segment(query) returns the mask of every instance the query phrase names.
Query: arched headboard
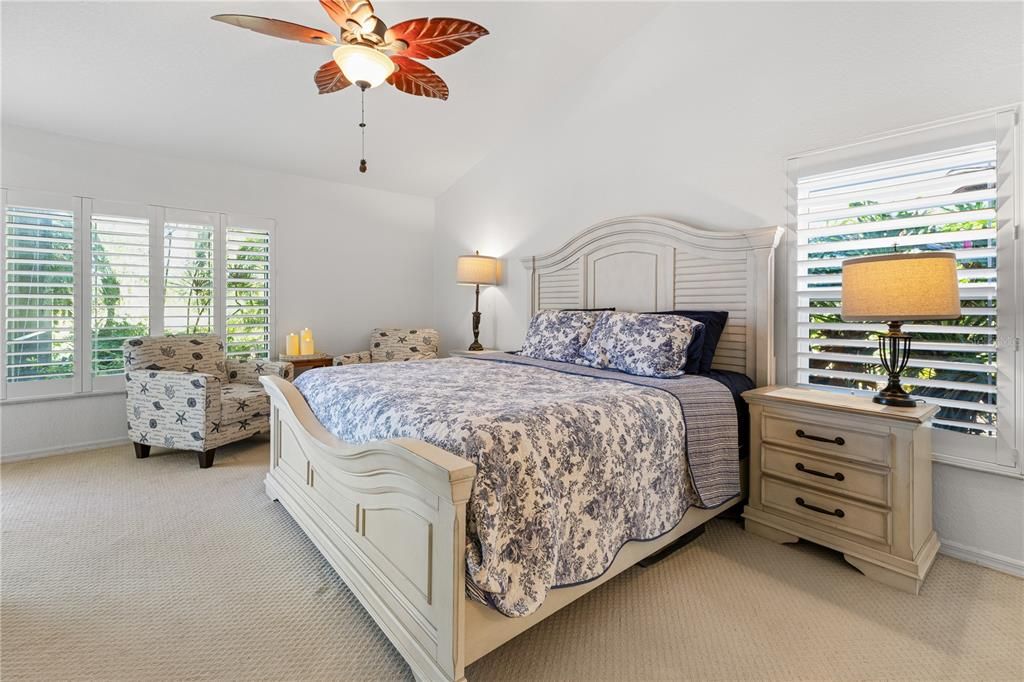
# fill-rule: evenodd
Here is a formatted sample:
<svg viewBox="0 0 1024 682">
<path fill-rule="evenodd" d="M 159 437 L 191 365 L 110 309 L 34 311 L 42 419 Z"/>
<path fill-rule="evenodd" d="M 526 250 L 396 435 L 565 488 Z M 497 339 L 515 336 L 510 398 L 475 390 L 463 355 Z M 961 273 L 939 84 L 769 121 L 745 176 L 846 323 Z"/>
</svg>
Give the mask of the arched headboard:
<svg viewBox="0 0 1024 682">
<path fill-rule="evenodd" d="M 619 311 L 729 310 L 729 320 L 715 356 L 714 367 L 747 373 L 760 386 L 774 381 L 773 325 L 774 251 L 782 235 L 781 226 L 742 232 L 708 231 L 663 218 L 638 216 L 613 219 L 594 225 L 550 253 L 521 259 L 523 264 L 531 273 L 531 314 L 545 308 L 583 308 L 614 307 Z"/>
</svg>

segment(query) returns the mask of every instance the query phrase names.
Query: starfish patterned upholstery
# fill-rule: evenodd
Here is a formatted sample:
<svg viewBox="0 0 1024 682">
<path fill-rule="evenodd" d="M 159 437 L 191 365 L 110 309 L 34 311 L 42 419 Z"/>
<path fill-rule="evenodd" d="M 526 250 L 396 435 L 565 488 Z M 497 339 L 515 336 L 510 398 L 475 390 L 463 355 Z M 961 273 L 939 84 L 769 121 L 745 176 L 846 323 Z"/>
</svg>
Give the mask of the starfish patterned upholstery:
<svg viewBox="0 0 1024 682">
<path fill-rule="evenodd" d="M 147 453 L 150 445 L 208 453 L 220 446 L 269 430 L 269 398 L 259 383 L 259 376 L 273 374 L 290 380 L 294 375 L 292 363 L 257 360 L 240 361 L 226 357 L 223 340 L 213 335 L 166 337 L 149 336 L 127 339 L 123 346 L 126 374 L 128 432 L 138 451 Z"/>
<path fill-rule="evenodd" d="M 439 342 L 439 335 L 436 330 L 427 328 L 379 328 L 373 330 L 370 336 L 370 349 L 341 355 L 334 358 L 334 365 L 341 365 L 429 359 L 438 358 Z"/>
</svg>

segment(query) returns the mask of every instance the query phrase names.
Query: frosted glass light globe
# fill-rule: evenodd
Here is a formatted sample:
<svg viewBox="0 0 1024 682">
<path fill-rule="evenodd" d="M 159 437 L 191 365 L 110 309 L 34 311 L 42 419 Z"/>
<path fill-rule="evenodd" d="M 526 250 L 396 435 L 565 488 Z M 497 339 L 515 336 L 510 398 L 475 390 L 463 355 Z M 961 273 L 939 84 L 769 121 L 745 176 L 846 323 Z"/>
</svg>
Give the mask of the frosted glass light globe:
<svg viewBox="0 0 1024 682">
<path fill-rule="evenodd" d="M 371 88 L 382 84 L 395 70 L 395 65 L 389 57 L 376 49 L 359 45 L 345 45 L 337 48 L 333 53 L 333 57 L 345 78 L 354 84 L 365 82 Z"/>
</svg>

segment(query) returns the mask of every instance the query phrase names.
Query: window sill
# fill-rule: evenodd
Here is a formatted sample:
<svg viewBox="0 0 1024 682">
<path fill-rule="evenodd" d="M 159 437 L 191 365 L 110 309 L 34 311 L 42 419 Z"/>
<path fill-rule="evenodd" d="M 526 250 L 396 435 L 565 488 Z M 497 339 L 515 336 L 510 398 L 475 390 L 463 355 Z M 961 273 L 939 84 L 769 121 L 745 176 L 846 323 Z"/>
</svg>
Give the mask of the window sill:
<svg viewBox="0 0 1024 682">
<path fill-rule="evenodd" d="M 1024 480 L 1024 475 L 1019 466 L 1005 466 L 987 462 L 983 462 L 933 451 L 932 462 L 941 464 L 1015 479 Z"/>
<path fill-rule="evenodd" d="M 0 400 L 0 406 L 43 402 L 47 402 L 76 399 L 117 395 L 125 395 L 125 388 L 119 389 L 112 389 L 70 394 L 47 395 L 35 396 L 10 397 Z"/>
</svg>

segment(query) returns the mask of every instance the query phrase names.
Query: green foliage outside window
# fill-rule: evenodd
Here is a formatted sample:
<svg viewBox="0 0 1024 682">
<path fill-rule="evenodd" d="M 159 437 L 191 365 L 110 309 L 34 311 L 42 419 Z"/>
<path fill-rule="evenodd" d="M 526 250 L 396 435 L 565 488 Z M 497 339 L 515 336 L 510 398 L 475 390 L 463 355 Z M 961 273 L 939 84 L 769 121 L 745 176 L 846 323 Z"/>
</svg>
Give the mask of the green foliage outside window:
<svg viewBox="0 0 1024 682">
<path fill-rule="evenodd" d="M 979 333 L 962 333 L 963 328 L 996 329 L 995 296 L 983 299 L 965 299 L 960 303 L 966 312 L 960 319 L 912 323 L 950 327 L 951 333 L 914 333 L 912 358 L 926 366 L 909 366 L 903 376 L 942 381 L 963 382 L 994 386 L 996 382 L 996 354 L 982 348 L 994 344 L 994 335 Z M 970 233 L 994 227 L 992 220 L 974 220 L 941 225 L 931 225 L 936 208 L 869 215 L 835 221 L 833 225 L 853 225 L 898 219 L 920 218 L 920 226 L 877 232 L 822 236 L 809 240 L 814 244 L 836 242 L 836 251 L 816 254 L 816 258 L 827 259 L 934 250 L 996 248 L 996 239 L 973 240 Z M 878 356 L 877 347 L 858 347 L 830 344 L 828 340 L 865 338 L 865 332 L 857 330 L 829 330 L 811 329 L 811 351 L 863 356 L 863 362 L 838 361 L 810 358 L 809 368 L 884 375 Z M 996 413 L 943 405 L 938 418 L 959 423 L 963 426 L 943 427 L 974 434 L 990 434 L 996 423 Z M 964 237 L 961 242 L 922 246 L 857 249 L 854 244 L 861 239 L 897 238 L 913 235 L 955 233 Z M 915 396 L 953 400 L 969 403 L 995 405 L 995 393 L 936 386 L 917 386 L 907 385 L 906 389 Z M 960 283 L 989 283 L 990 274 L 972 275 L 972 271 L 987 270 L 996 268 L 996 256 L 979 254 L 978 257 L 958 258 Z M 822 310 L 808 316 L 811 323 L 840 323 L 839 301 L 816 300 L 811 303 L 813 308 Z M 875 391 L 877 387 L 874 381 L 816 376 L 811 379 L 816 384 Z M 957 213 L 995 208 L 995 200 L 955 204 L 939 207 L 939 213 Z M 958 350 L 925 350 L 920 347 L 926 343 L 954 343 L 963 346 Z M 810 268 L 808 274 L 838 274 L 842 266 Z M 928 367 L 929 361 L 941 363 L 965 363 L 964 369 Z M 852 202 L 850 208 L 873 205 L 878 202 Z M 976 350 L 970 349 L 971 345 L 983 346 Z M 970 309 L 977 309 L 978 314 L 970 314 Z M 810 284 L 811 295 L 816 285 Z"/>
</svg>

